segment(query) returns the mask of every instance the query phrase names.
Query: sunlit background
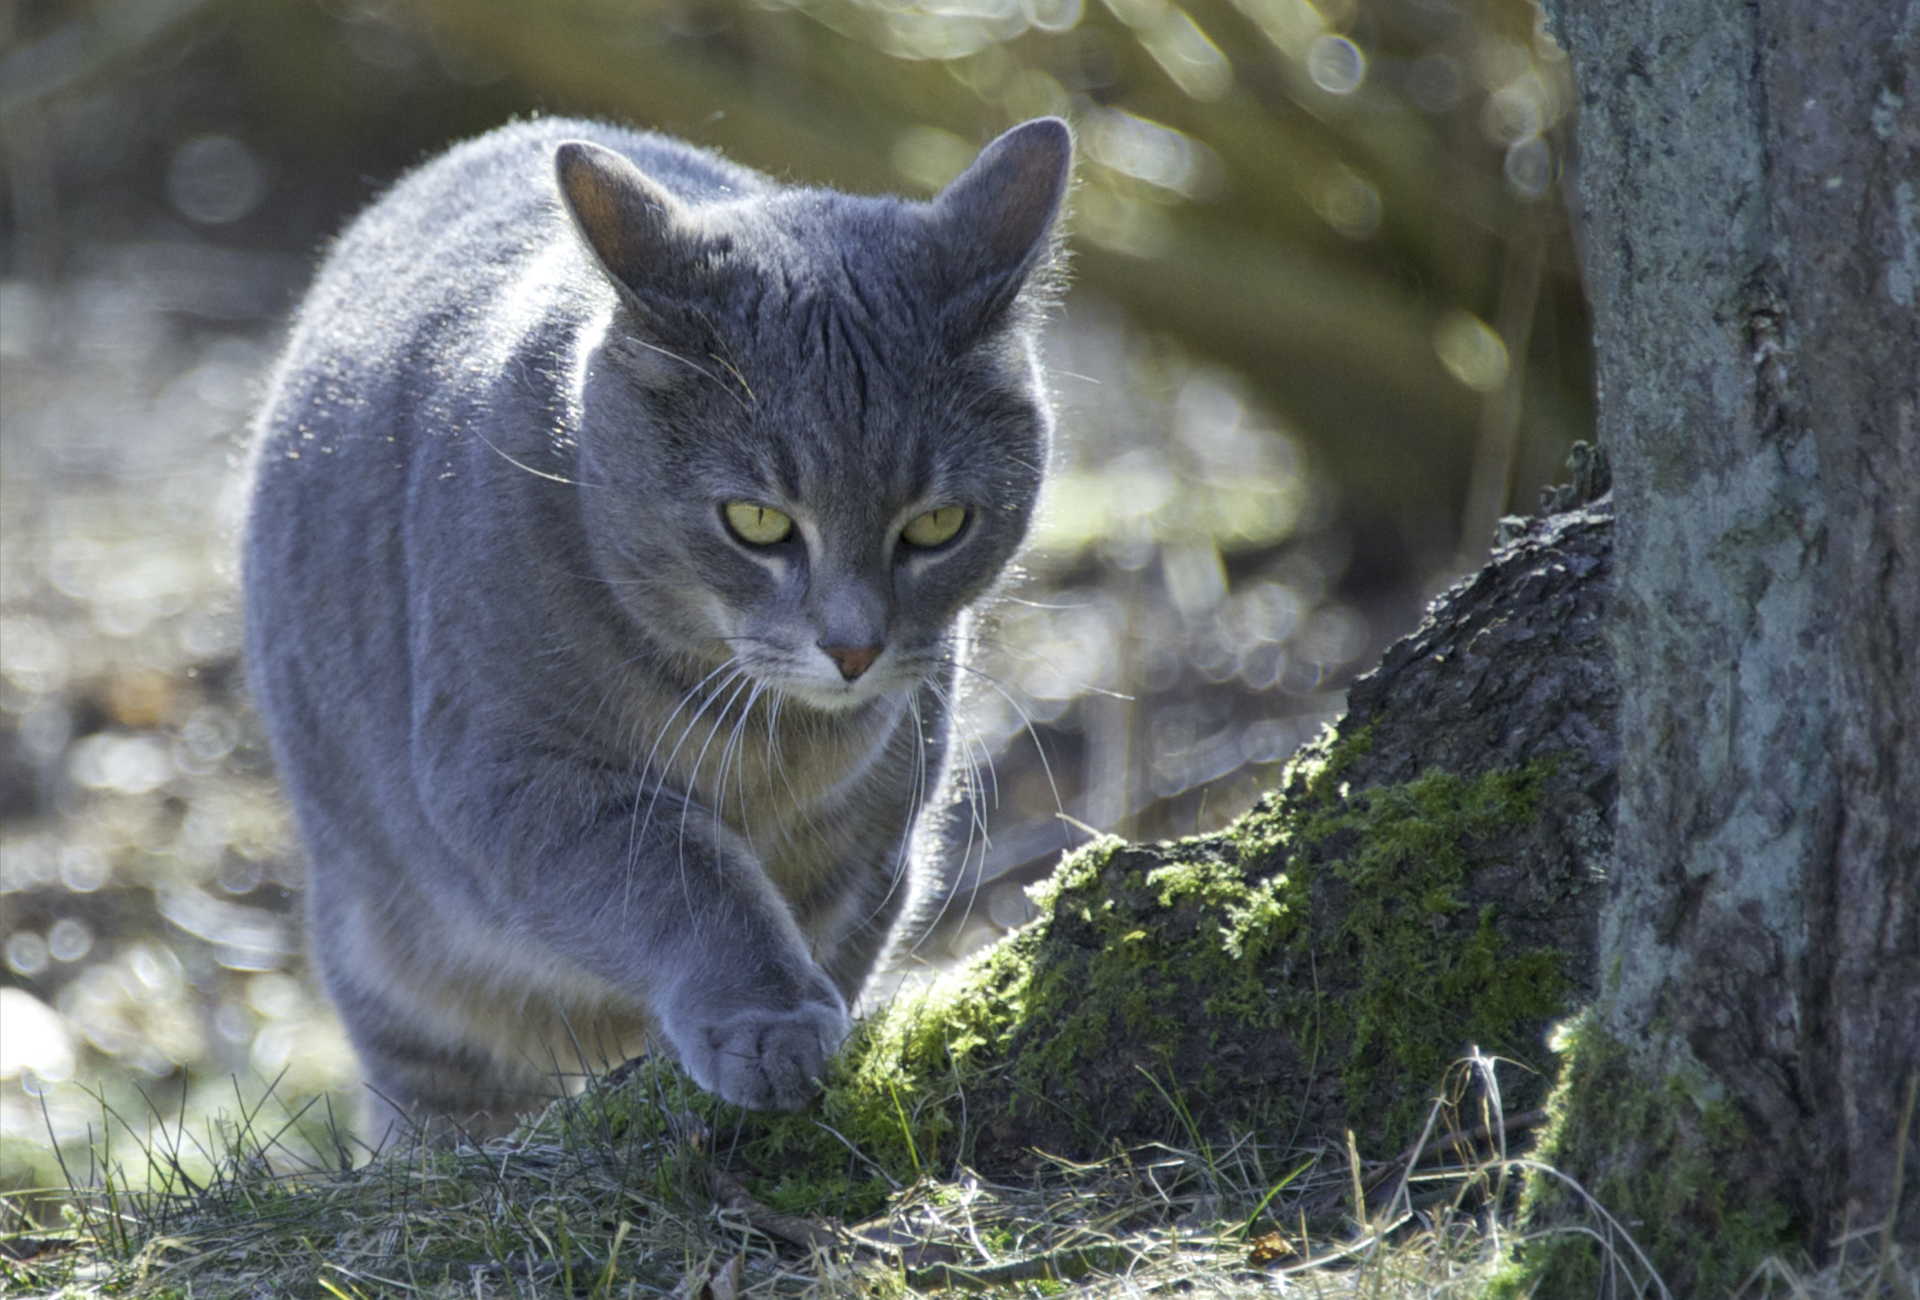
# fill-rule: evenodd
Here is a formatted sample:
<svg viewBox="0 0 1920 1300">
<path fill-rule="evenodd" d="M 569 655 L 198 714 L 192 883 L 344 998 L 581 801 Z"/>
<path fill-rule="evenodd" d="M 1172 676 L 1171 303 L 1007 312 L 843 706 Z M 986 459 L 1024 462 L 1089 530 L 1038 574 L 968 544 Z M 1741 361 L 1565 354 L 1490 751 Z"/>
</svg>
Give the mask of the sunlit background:
<svg viewBox="0 0 1920 1300">
<path fill-rule="evenodd" d="M 993 133 L 1037 113 L 1063 113 L 1076 125 L 1081 158 L 1071 220 L 1076 284 L 1049 335 L 1062 445 L 1025 578 L 993 626 L 963 738 L 980 767 L 985 830 L 930 958 L 961 950 L 1026 919 L 1024 884 L 1091 828 L 1154 838 L 1214 828 L 1248 806 L 1294 748 L 1340 709 L 1343 689 L 1449 577 L 1478 564 L 1503 511 L 1525 509 L 1590 423 L 1588 334 L 1560 186 L 1569 107 L 1566 68 L 1522 0 L 549 0 L 121 0 L 0 3 L 0 727 L 0 1177 L 15 1186 L 58 1180 L 49 1145 L 96 1139 L 113 1124 L 204 1132 L 210 1115 L 265 1103 L 276 1116 L 352 1083 L 351 1057 L 307 975 L 298 922 L 302 864 L 239 676 L 231 551 L 243 431 L 291 306 L 329 233 L 409 164 L 519 113 L 585 113 L 667 130 L 790 180 L 925 195 L 952 177 Z"/>
</svg>

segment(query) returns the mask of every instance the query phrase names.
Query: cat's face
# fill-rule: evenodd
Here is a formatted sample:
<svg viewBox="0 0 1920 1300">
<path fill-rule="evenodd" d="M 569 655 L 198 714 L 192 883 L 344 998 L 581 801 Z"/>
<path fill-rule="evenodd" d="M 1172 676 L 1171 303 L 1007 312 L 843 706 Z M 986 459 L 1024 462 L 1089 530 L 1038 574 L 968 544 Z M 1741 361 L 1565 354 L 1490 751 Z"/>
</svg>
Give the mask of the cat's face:
<svg viewBox="0 0 1920 1300">
<path fill-rule="evenodd" d="M 663 374 L 612 321 L 583 393 L 590 416 L 582 450 L 583 500 L 603 566 L 651 633 L 702 659 L 723 651 L 756 680 L 817 707 L 835 710 L 918 685 L 948 653 L 956 614 L 995 582 L 1024 536 L 1047 456 L 1048 420 L 1028 349 L 1003 344 L 968 353 L 933 346 L 853 316 L 846 302 L 800 302 L 766 312 L 762 329 L 738 328 L 725 344 L 728 367 Z M 808 316 L 837 318 L 810 331 Z"/>
<path fill-rule="evenodd" d="M 581 498 L 595 555 L 628 612 L 652 637 L 720 671 L 737 666 L 749 681 L 821 710 L 841 710 L 916 687 L 950 657 L 959 613 L 997 581 L 1024 536 L 1046 461 L 1049 426 L 1023 285 L 1047 253 L 1065 165 L 1063 130 L 1034 146 L 1052 154 L 1029 164 L 1024 178 L 1051 186 L 1041 211 L 1016 174 L 999 202 L 1028 204 L 1013 214 L 900 203 L 799 191 L 679 216 L 703 251 L 697 265 L 660 292 L 623 292 L 586 364 L 582 385 Z"/>
</svg>

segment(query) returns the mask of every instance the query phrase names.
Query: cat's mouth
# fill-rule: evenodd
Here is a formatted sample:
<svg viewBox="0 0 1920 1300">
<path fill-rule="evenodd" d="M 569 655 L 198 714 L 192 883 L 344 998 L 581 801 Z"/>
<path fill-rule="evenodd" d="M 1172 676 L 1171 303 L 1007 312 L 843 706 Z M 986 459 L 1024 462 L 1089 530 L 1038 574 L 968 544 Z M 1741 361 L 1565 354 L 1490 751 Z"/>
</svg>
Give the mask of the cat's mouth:
<svg viewBox="0 0 1920 1300">
<path fill-rule="evenodd" d="M 881 699 L 902 694 L 917 687 L 924 673 L 915 671 L 918 657 L 905 653 L 893 644 L 796 646 L 753 635 L 729 637 L 734 665 L 762 686 L 791 701 L 823 713 L 838 714 L 859 709 Z"/>
<path fill-rule="evenodd" d="M 851 661 L 851 673 L 846 655 L 836 657 L 827 652 L 805 657 L 805 662 L 786 661 L 747 665 L 750 671 L 768 686 L 790 700 L 824 713 L 847 713 L 911 689 L 918 682 L 902 655 L 892 648 L 858 656 Z"/>
<path fill-rule="evenodd" d="M 862 675 L 854 680 L 841 680 L 836 676 L 832 680 L 789 677 L 769 684 L 790 699 L 823 712 L 840 713 L 852 711 L 890 694 L 896 693 L 900 685 L 890 673 L 877 672 Z"/>
</svg>

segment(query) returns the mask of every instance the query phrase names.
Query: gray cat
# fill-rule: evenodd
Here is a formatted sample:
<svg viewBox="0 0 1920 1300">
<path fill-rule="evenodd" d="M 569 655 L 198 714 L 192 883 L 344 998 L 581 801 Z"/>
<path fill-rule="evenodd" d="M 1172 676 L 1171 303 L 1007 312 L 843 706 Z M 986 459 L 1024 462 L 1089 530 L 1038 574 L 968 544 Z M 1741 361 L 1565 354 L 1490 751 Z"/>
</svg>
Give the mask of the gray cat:
<svg viewBox="0 0 1920 1300">
<path fill-rule="evenodd" d="M 663 1040 L 701 1087 L 748 1108 L 800 1108 L 849 1027 L 848 1008 L 925 888 L 908 865 L 918 811 L 936 798 L 969 608 L 995 584 L 1025 534 L 1051 436 L 1035 349 L 1038 317 L 1052 286 L 1072 145 L 1064 123 L 1046 118 L 1010 130 L 931 203 L 789 188 L 676 141 L 583 121 L 533 120 L 463 144 L 404 179 L 339 238 L 301 310 L 260 418 L 243 567 L 250 674 L 311 861 L 309 925 L 318 966 L 366 1070 L 376 1140 L 406 1116 L 495 1135 L 554 1093 L 556 1073 L 621 1060 Z"/>
</svg>

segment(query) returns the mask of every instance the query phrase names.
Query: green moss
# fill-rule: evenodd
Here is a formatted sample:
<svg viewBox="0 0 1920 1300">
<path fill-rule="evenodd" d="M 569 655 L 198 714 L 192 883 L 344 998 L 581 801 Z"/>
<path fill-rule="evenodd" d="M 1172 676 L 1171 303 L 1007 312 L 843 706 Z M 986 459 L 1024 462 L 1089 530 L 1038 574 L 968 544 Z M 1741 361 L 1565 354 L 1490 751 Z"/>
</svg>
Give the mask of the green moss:
<svg viewBox="0 0 1920 1300">
<path fill-rule="evenodd" d="M 1471 780 L 1435 770 L 1403 785 L 1364 790 L 1316 812 L 1298 832 L 1301 845 L 1329 845 L 1337 854 L 1318 868 L 1336 884 L 1346 915 L 1323 958 L 1336 970 L 1343 961 L 1358 968 L 1351 994 L 1328 1008 L 1329 1032 L 1348 1043 L 1341 1072 L 1350 1108 L 1372 1110 L 1386 1134 L 1397 1136 L 1418 1122 L 1428 1104 L 1420 1082 L 1436 1083 L 1447 1064 L 1472 1042 L 1490 1053 L 1526 1051 L 1519 1034 L 1560 1012 L 1568 984 L 1560 969 L 1562 953 L 1539 950 L 1507 956 L 1494 905 L 1483 906 L 1470 933 L 1450 922 L 1463 909 L 1458 896 L 1477 862 L 1475 848 L 1504 831 L 1528 824 L 1537 813 L 1538 790 L 1551 765 L 1538 763 L 1516 771 L 1493 771 Z M 1402 1094 L 1380 1108 L 1386 1091 Z"/>
<path fill-rule="evenodd" d="M 738 1154 L 732 1166 L 759 1173 L 754 1192 L 775 1208 L 836 1206 L 855 1216 L 874 1210 L 890 1188 L 962 1163 L 1023 1159 L 1033 1146 L 1067 1155 L 1100 1152 L 1109 1139 L 1217 1138 L 1232 1130 L 1292 1131 L 1305 1086 L 1274 1086 L 1267 1071 L 1277 1061 L 1299 1081 L 1337 1074 L 1349 1124 L 1379 1140 L 1400 1143 L 1419 1122 L 1447 1064 L 1474 1042 L 1490 1053 L 1524 1052 L 1544 1021 L 1559 1013 L 1565 988 L 1556 953 L 1507 953 L 1493 907 L 1471 909 L 1459 899 L 1484 842 L 1535 817 L 1541 766 L 1466 779 L 1433 772 L 1405 785 L 1348 793 L 1344 777 L 1367 743 L 1364 735 L 1323 743 L 1289 773 L 1285 797 L 1267 802 L 1224 833 L 1149 847 L 1105 839 L 1071 856 L 1036 894 L 1043 917 L 955 972 L 889 1005 L 863 1024 L 833 1063 L 822 1100 L 803 1116 L 747 1116 L 704 1098 L 659 1064 L 637 1076 L 624 1095 L 652 1100 L 591 1122 L 663 1132 L 658 1114 L 695 1113 Z"/>
<path fill-rule="evenodd" d="M 1567 1028 L 1560 1080 L 1549 1103 L 1551 1119 L 1540 1145 L 1538 1158 L 1580 1181 L 1585 1190 L 1628 1232 L 1675 1290 L 1702 1296 L 1730 1294 L 1769 1254 L 1791 1255 L 1804 1244 L 1785 1205 L 1755 1202 L 1734 1180 L 1762 1139 L 1697 1062 L 1657 1069 L 1597 1025 L 1589 1012 Z M 1595 1294 L 1609 1266 L 1606 1247 L 1588 1228 L 1606 1235 L 1594 1212 L 1563 1180 L 1536 1176 L 1530 1180 L 1521 1211 L 1531 1239 L 1491 1294 L 1499 1296 Z"/>
</svg>

